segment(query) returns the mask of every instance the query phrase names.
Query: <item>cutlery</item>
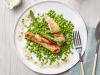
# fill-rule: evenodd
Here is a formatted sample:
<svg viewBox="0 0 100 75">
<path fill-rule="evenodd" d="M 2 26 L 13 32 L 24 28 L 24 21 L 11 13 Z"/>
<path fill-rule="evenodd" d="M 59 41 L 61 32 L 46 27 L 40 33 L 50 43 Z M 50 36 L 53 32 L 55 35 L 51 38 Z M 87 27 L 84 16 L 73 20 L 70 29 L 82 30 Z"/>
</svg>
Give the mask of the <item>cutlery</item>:
<svg viewBox="0 0 100 75">
<path fill-rule="evenodd" d="M 96 75 L 96 69 L 98 57 L 99 48 L 100 36 L 100 21 L 97 25 L 95 33 L 96 40 L 97 40 L 96 53 L 95 54 L 93 66 L 92 75 Z"/>
<path fill-rule="evenodd" d="M 85 75 L 84 67 L 83 62 L 83 57 L 81 56 L 82 48 L 81 38 L 79 32 L 80 31 L 74 31 L 73 34 L 73 40 L 75 48 L 79 55 L 80 62 L 81 68 L 81 75 Z"/>
</svg>

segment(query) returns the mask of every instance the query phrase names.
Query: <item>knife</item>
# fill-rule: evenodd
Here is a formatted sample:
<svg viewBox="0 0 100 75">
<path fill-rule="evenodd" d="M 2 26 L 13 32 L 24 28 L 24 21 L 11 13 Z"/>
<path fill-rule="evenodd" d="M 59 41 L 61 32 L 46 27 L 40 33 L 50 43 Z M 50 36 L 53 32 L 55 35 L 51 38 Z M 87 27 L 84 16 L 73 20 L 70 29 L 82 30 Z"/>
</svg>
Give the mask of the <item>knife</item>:
<svg viewBox="0 0 100 75">
<path fill-rule="evenodd" d="M 98 57 L 99 48 L 100 38 L 100 21 L 97 25 L 95 33 L 96 40 L 97 40 L 96 53 L 95 54 L 93 66 L 92 75 L 96 75 L 96 70 Z"/>
</svg>

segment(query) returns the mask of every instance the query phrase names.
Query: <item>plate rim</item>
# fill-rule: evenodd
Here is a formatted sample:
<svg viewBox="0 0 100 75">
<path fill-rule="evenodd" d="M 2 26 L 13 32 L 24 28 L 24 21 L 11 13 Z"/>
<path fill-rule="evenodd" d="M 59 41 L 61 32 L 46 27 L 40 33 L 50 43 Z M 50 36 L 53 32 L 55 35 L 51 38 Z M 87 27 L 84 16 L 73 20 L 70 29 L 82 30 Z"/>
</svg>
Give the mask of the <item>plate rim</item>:
<svg viewBox="0 0 100 75">
<path fill-rule="evenodd" d="M 17 26 L 21 18 L 24 14 L 25 13 L 30 9 L 40 4 L 46 3 L 50 2 L 51 4 L 52 2 L 55 3 L 61 4 L 67 7 L 73 11 L 75 11 L 73 12 L 78 14 L 78 15 L 82 20 L 85 26 L 86 34 L 87 36 L 87 29 L 86 24 L 83 18 L 78 11 L 74 9 L 69 6 L 68 5 L 68 4 L 58 1 L 39 1 L 41 2 L 37 2 L 25 9 L 21 14 L 19 18 L 18 18 L 14 28 L 14 34 L 13 32 L 14 38 L 14 44 L 16 51 L 16 53 L 18 57 L 21 62 L 22 63 L 29 69 L 37 73 L 42 74 L 60 74 L 71 69 L 72 68 L 79 62 L 79 59 L 77 63 L 76 63 L 70 68 L 61 72 L 53 73 L 45 73 L 37 71 L 35 71 L 28 66 L 26 64 L 22 58 L 19 54 L 19 51 L 17 51 L 18 49 L 16 43 L 16 33 L 15 35 L 17 27 Z M 86 46 L 87 46 L 87 42 L 88 38 L 86 37 L 87 38 L 86 42 Z M 83 56 L 85 52 L 85 49 L 82 55 Z M 86 50 L 86 47 L 85 48 Z"/>
</svg>

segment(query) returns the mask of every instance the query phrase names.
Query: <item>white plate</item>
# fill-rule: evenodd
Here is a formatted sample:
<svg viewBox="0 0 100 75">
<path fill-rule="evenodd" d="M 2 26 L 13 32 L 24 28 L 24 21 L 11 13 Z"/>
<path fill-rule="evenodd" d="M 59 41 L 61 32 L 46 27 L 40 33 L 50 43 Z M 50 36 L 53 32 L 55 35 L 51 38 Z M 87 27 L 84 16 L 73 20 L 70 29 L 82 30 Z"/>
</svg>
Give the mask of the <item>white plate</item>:
<svg viewBox="0 0 100 75">
<path fill-rule="evenodd" d="M 83 51 L 82 52 L 82 56 L 84 52 L 86 47 L 87 41 L 87 33 L 86 29 L 85 24 L 82 18 L 79 14 L 79 13 L 73 10 L 66 5 L 62 3 L 54 1 L 44 1 L 46 2 L 41 2 L 34 5 L 29 8 L 23 13 L 19 19 L 15 28 L 15 35 L 14 39 L 15 41 L 15 45 L 17 49 L 18 55 L 21 59 L 24 64 L 31 69 L 36 72 L 44 74 L 56 74 L 61 73 L 68 70 L 69 69 L 75 65 L 79 60 L 78 54 L 74 49 L 74 51 L 73 55 L 70 56 L 68 62 L 66 64 L 62 64 L 62 65 L 56 68 L 57 67 L 52 68 L 48 67 L 49 68 L 42 68 L 41 66 L 41 68 L 29 61 L 25 58 L 23 50 L 24 44 L 20 43 L 22 42 L 18 40 L 17 37 L 18 37 L 17 35 L 18 31 L 22 28 L 20 27 L 18 27 L 19 22 L 20 20 L 29 9 L 32 9 L 36 11 L 37 12 L 41 13 L 46 12 L 51 9 L 55 10 L 58 14 L 59 13 L 63 14 L 65 19 L 71 20 L 74 25 L 74 30 L 79 30 L 82 42 Z"/>
</svg>

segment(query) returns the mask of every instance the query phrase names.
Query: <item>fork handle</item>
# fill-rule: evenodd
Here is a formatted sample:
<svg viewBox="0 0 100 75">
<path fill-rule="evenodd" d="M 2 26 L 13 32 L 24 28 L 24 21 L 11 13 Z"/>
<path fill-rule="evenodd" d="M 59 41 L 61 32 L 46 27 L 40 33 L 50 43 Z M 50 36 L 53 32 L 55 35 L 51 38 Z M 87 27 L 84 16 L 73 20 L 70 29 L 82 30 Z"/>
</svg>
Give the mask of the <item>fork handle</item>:
<svg viewBox="0 0 100 75">
<path fill-rule="evenodd" d="M 83 61 L 83 56 L 82 58 L 81 53 L 79 53 L 80 63 L 81 71 L 81 75 L 85 75 L 85 71 Z"/>
<path fill-rule="evenodd" d="M 81 75 L 85 75 L 84 65 L 83 62 L 80 62 L 81 68 Z"/>
</svg>

